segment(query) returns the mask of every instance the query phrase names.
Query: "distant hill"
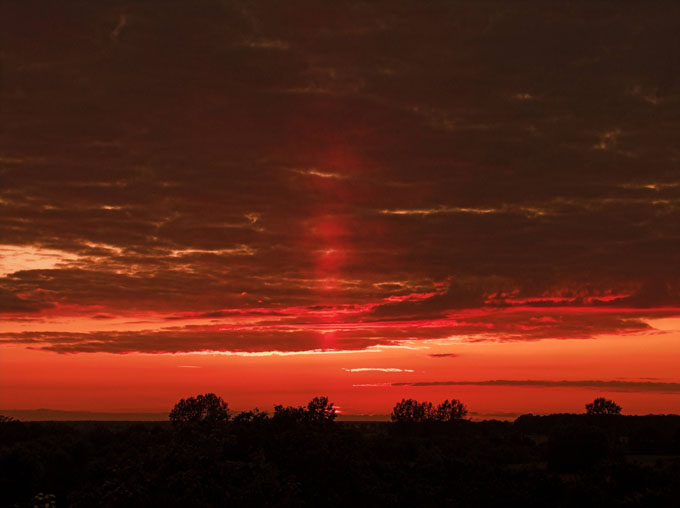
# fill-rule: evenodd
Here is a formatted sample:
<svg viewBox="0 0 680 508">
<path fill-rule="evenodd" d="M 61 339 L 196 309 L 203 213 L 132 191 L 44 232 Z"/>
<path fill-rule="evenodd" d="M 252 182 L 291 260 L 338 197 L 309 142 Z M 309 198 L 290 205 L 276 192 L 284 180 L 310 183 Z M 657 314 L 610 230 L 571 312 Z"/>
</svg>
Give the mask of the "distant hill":
<svg viewBox="0 0 680 508">
<path fill-rule="evenodd" d="M 124 412 L 126 413 L 115 412 L 68 411 L 42 408 L 33 410 L 9 409 L 0 409 L 0 414 L 6 416 L 25 421 L 133 421 L 166 421 L 168 418 L 168 412 Z"/>
</svg>

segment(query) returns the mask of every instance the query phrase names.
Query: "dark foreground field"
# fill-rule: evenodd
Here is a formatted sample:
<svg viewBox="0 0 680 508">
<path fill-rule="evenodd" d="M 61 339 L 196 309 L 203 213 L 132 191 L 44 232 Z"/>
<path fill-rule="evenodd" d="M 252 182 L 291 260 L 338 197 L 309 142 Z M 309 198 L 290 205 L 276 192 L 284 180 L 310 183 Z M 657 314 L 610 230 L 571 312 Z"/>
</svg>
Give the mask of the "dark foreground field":
<svg viewBox="0 0 680 508">
<path fill-rule="evenodd" d="M 541 417 L 528 415 L 511 422 L 487 421 L 425 422 L 420 424 L 312 422 L 270 418 L 246 421 L 173 425 L 169 423 L 73 422 L 22 423 L 17 421 L 0 423 L 0 493 L 2 506 L 306 506 L 310 507 L 353 506 L 519 506 L 523 507 L 630 506 L 671 507 L 680 504 L 680 416 L 616 416 L 554 415 Z"/>
</svg>

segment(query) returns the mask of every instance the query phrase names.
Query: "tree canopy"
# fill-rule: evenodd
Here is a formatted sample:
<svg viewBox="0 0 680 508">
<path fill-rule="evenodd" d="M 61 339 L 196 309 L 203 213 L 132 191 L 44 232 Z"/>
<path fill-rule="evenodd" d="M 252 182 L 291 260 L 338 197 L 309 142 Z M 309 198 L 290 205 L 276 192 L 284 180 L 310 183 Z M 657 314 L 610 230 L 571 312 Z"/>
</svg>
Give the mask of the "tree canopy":
<svg viewBox="0 0 680 508">
<path fill-rule="evenodd" d="M 466 417 L 468 413 L 467 407 L 459 400 L 453 399 L 450 401 L 447 399 L 437 407 L 436 414 L 436 419 L 440 421 L 450 421 L 462 419 Z"/>
<path fill-rule="evenodd" d="M 324 397 L 315 397 L 307 404 L 307 412 L 311 421 L 326 422 L 333 421 L 337 416 L 336 410 L 333 403 L 329 401 L 328 397 L 322 396 Z"/>
<path fill-rule="evenodd" d="M 228 404 L 220 397 L 211 392 L 181 400 L 176 404 L 168 416 L 172 423 L 212 423 L 225 422 L 231 420 Z M 337 416 L 337 412 L 332 402 L 325 396 L 314 397 L 306 406 L 288 406 L 278 405 L 274 407 L 274 413 L 271 418 L 277 422 L 300 423 L 329 423 L 334 421 Z M 256 408 L 250 411 L 244 411 L 236 415 L 232 420 L 236 423 L 264 422 L 270 419 L 268 414 Z"/>
<path fill-rule="evenodd" d="M 174 423 L 195 423 L 199 422 L 212 423 L 224 422 L 230 419 L 229 409 L 227 403 L 220 397 L 211 392 L 186 399 L 181 399 L 174 407 L 169 415 L 170 421 Z"/>
<path fill-rule="evenodd" d="M 289 406 L 285 407 L 281 405 L 275 406 L 273 418 L 278 421 L 288 421 L 314 423 L 330 423 L 337 417 L 337 413 L 333 403 L 329 402 L 328 397 L 323 396 L 313 398 L 306 407 L 300 406 Z"/>
<path fill-rule="evenodd" d="M 419 402 L 413 399 L 403 399 L 394 406 L 391 416 L 391 420 L 395 422 L 413 422 L 436 421 L 453 421 L 463 419 L 468 413 L 466 406 L 460 401 L 456 399 L 446 400 L 436 407 L 430 402 Z"/>
<path fill-rule="evenodd" d="M 592 403 L 586 404 L 586 413 L 589 415 L 620 415 L 622 410 L 621 406 L 617 405 L 614 401 L 601 397 L 595 399 Z"/>
</svg>

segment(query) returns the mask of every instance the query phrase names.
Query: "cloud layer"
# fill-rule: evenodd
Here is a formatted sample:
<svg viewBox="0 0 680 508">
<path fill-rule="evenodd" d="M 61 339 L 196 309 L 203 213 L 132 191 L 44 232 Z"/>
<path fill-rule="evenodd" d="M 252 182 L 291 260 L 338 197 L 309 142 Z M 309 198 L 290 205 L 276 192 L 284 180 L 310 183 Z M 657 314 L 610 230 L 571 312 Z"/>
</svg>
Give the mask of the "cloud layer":
<svg viewBox="0 0 680 508">
<path fill-rule="evenodd" d="M 0 309 L 9 323 L 45 323 L 38 332 L 12 328 L 1 340 L 59 352 L 172 352 L 211 350 L 247 352 L 362 349 L 420 339 L 458 337 L 467 340 L 530 340 L 651 331 L 645 319 L 678 314 L 680 303 L 680 176 L 676 135 L 679 129 L 680 81 L 676 62 L 678 4 L 663 2 L 654 6 L 607 2 L 573 5 L 443 2 L 434 5 L 413 1 L 332 4 L 309 1 L 241 1 L 171 2 L 164 7 L 124 2 L 72 6 L 45 1 L 17 2 L 4 8 L 2 112 L 3 140 L 0 153 L 2 254 Z M 173 328 L 154 321 L 142 332 L 86 324 L 134 314 L 137 321 L 153 314 L 186 321 Z M 57 332 L 51 321 L 65 315 L 80 318 L 79 332 Z"/>
<path fill-rule="evenodd" d="M 674 394 L 680 393 L 680 383 L 675 382 L 645 381 L 603 380 L 485 380 L 481 381 L 449 381 L 415 382 L 411 383 L 405 382 L 395 382 L 389 386 L 481 386 L 500 387 L 504 386 L 517 387 L 562 388 L 589 388 L 603 391 L 622 392 L 654 392 Z"/>
</svg>

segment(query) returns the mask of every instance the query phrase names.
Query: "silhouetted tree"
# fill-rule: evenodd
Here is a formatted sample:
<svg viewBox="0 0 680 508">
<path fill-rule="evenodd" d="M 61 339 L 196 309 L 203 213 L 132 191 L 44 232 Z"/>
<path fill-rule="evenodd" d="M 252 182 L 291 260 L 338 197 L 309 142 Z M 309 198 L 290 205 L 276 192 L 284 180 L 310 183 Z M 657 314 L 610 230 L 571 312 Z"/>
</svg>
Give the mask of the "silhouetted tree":
<svg viewBox="0 0 680 508">
<path fill-rule="evenodd" d="M 328 397 L 316 397 L 310 401 L 306 407 L 301 406 L 295 407 L 278 405 L 274 407 L 274 412 L 273 419 L 279 421 L 303 423 L 304 422 L 313 423 L 332 422 L 337 416 L 333 403 L 329 403 Z"/>
<path fill-rule="evenodd" d="M 228 421 L 230 417 L 227 403 L 220 397 L 211 392 L 186 399 L 181 399 L 174 407 L 169 415 L 170 421 L 174 423 L 194 423 L 198 422 L 215 423 Z"/>
<path fill-rule="evenodd" d="M 468 413 L 467 407 L 460 401 L 456 399 L 449 400 L 447 399 L 436 408 L 436 419 L 440 421 L 452 421 L 464 418 Z"/>
<path fill-rule="evenodd" d="M 663 453 L 668 447 L 660 432 L 656 429 L 648 425 L 647 425 L 632 432 L 629 436 L 629 441 L 628 445 L 631 452 L 637 454 L 654 454 Z"/>
<path fill-rule="evenodd" d="M 242 423 L 223 425 L 185 425 L 170 429 L 158 423 L 81 422 L 71 423 L 14 422 L 0 425 L 0 506 L 36 506 L 50 501 L 50 492 L 58 506 L 159 506 L 168 507 L 191 506 L 274 507 L 323 506 L 330 508 L 351 503 L 374 506 L 471 507 L 502 505 L 527 508 L 575 506 L 586 503 L 601 506 L 675 506 L 680 495 L 680 468 L 672 455 L 643 464 L 627 458 L 624 453 L 674 454 L 673 442 L 680 443 L 680 415 L 598 417 L 570 414 L 525 416 L 514 423 L 495 421 L 441 423 L 436 415 L 425 422 L 408 425 L 369 422 L 346 425 L 313 423 L 315 414 L 329 414 L 330 404 L 321 398 L 314 403 L 290 408 L 281 407 L 282 415 L 292 414 L 301 420 L 256 420 L 265 414 L 255 410 L 242 413 Z M 418 410 L 432 406 L 428 403 L 416 402 Z"/>
<path fill-rule="evenodd" d="M 391 420 L 395 422 L 452 421 L 462 419 L 467 415 L 468 411 L 465 405 L 457 399 L 447 400 L 435 408 L 431 402 L 419 402 L 413 399 L 403 399 L 394 406 L 391 416 Z"/>
<path fill-rule="evenodd" d="M 332 422 L 337 416 L 336 410 L 333 403 L 329 403 L 328 397 L 316 397 L 309 402 L 307 406 L 307 413 L 310 421 L 319 422 Z"/>
<path fill-rule="evenodd" d="M 278 422 L 295 423 L 299 423 L 305 421 L 305 408 L 298 406 L 299 407 L 291 406 L 275 405 L 274 408 L 273 420 Z"/>
<path fill-rule="evenodd" d="M 613 401 L 602 397 L 596 399 L 591 403 L 586 405 L 586 413 L 589 415 L 620 415 L 622 408 Z"/>
<path fill-rule="evenodd" d="M 250 411 L 244 411 L 238 414 L 234 417 L 233 421 L 237 423 L 247 423 L 267 420 L 269 417 L 267 412 L 263 412 L 256 408 Z"/>
<path fill-rule="evenodd" d="M 549 469 L 559 472 L 569 473 L 591 469 L 599 464 L 608 457 L 611 451 L 607 437 L 601 429 L 577 424 L 572 424 L 556 428 L 550 436 L 547 443 L 547 457 Z"/>
<path fill-rule="evenodd" d="M 403 399 L 395 405 L 391 414 L 391 420 L 395 422 L 422 422 L 428 420 L 434 419 L 436 412 L 431 402 L 423 402 L 421 403 L 413 399 Z"/>
</svg>

